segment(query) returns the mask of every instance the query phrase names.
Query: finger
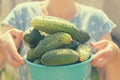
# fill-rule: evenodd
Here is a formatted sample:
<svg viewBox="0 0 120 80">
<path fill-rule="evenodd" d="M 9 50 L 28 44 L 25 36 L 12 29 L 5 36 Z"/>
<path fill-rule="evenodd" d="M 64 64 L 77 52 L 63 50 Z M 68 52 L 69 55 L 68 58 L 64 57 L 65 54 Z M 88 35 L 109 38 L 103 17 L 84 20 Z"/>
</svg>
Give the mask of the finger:
<svg viewBox="0 0 120 80">
<path fill-rule="evenodd" d="M 19 48 L 21 42 L 23 37 L 23 31 L 21 31 L 19 30 L 15 29 L 11 31 L 12 38 L 13 38 L 17 48 Z"/>
<path fill-rule="evenodd" d="M 98 61 L 93 61 L 91 62 L 92 66 L 99 68 L 100 68 L 104 67 L 107 61 L 105 60 L 107 59 L 103 60 L 105 59 L 101 59 L 98 63 Z"/>
<path fill-rule="evenodd" d="M 23 58 L 18 54 L 20 53 L 17 53 L 11 57 L 12 59 L 13 60 L 21 64 L 24 64 L 25 63 Z"/>
<path fill-rule="evenodd" d="M 18 62 L 23 64 L 24 62 L 23 58 L 21 57 L 17 51 L 17 49 L 13 40 L 11 36 L 9 34 L 9 38 L 10 38 L 5 47 L 4 48 L 4 52 L 5 50 L 7 54 L 8 53 L 12 59 L 13 59 Z"/>
<path fill-rule="evenodd" d="M 110 54 L 107 52 L 110 52 L 106 50 L 102 50 L 100 51 L 95 54 L 91 63 L 93 66 L 99 67 L 103 67 L 107 62 L 109 60 Z"/>
<path fill-rule="evenodd" d="M 14 39 L 14 35 L 18 36 L 19 37 L 21 35 L 23 35 L 23 31 L 16 29 L 12 29 L 10 32 L 10 33 Z"/>
<path fill-rule="evenodd" d="M 10 56 L 11 55 L 7 54 L 7 62 L 14 66 L 20 66 L 24 64 L 25 63 L 21 61 L 17 61 L 19 60 L 15 58 Z M 13 56 L 14 56 L 14 55 L 13 54 Z"/>
<path fill-rule="evenodd" d="M 12 46 L 8 44 L 7 47 L 6 53 L 8 53 L 5 55 L 9 55 L 11 58 L 13 60 L 19 63 L 24 64 L 24 60 L 23 59 L 19 54 L 17 51 L 16 47 L 13 45 Z"/>
<path fill-rule="evenodd" d="M 106 59 L 102 58 L 100 58 L 100 59 L 96 61 L 97 60 L 92 60 L 91 62 L 92 66 L 100 68 L 104 66 L 105 66 L 105 65 L 107 61 Z"/>
<path fill-rule="evenodd" d="M 10 55 L 12 59 L 13 60 L 21 64 L 24 64 L 24 60 L 19 54 L 17 51 L 15 52 L 10 49 L 9 50 L 10 52 L 11 50 Z"/>
<path fill-rule="evenodd" d="M 15 58 L 10 56 L 12 55 L 8 54 L 7 55 L 7 59 L 8 63 L 12 64 L 14 66 L 19 66 L 24 64 L 24 62 L 19 61 Z M 13 56 L 14 56 L 14 55 L 13 54 Z"/>
<path fill-rule="evenodd" d="M 91 42 L 90 45 L 94 48 L 101 49 L 105 48 L 108 44 L 108 41 L 104 40 L 102 40 L 98 42 Z"/>
<path fill-rule="evenodd" d="M 13 65 L 17 67 L 23 65 L 23 64 L 15 60 L 13 60 L 15 59 L 9 56 L 7 59 L 9 60 L 7 60 L 9 64 Z"/>
<path fill-rule="evenodd" d="M 104 43 L 108 45 L 103 49 L 99 50 L 94 56 L 94 60 L 96 60 L 96 61 L 101 58 L 107 59 L 112 58 L 110 57 L 114 55 L 113 54 L 110 42 L 107 43 L 107 42 Z"/>
</svg>

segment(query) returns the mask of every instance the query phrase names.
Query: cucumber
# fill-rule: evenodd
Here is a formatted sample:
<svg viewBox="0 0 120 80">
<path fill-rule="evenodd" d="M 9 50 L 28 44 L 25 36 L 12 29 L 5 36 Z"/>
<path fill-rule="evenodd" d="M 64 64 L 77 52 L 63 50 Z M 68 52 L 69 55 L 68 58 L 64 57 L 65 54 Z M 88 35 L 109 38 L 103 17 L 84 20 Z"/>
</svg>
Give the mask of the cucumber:
<svg viewBox="0 0 120 80">
<path fill-rule="evenodd" d="M 71 35 L 73 39 L 81 43 L 83 43 L 87 42 L 90 38 L 89 34 L 85 31 L 83 30 L 78 29 L 74 24 L 69 22 L 69 21 L 59 18 L 50 16 L 38 16 L 34 17 L 31 21 L 31 25 L 35 28 L 39 30 L 43 31 L 50 34 L 58 32 L 65 32 Z"/>
<path fill-rule="evenodd" d="M 35 48 L 39 42 L 41 40 L 47 36 L 47 35 L 49 35 L 44 33 L 43 35 L 43 32 L 36 29 L 32 27 L 29 28 L 25 31 L 23 35 L 23 39 L 27 45 L 31 48 Z"/>
<path fill-rule="evenodd" d="M 71 64 L 77 63 L 79 60 L 79 52 L 78 54 L 75 50 L 69 49 L 55 49 L 50 51 L 49 51 L 44 54 L 41 58 L 41 62 L 43 65 L 52 66 L 66 65 Z"/>
<path fill-rule="evenodd" d="M 32 59 L 33 60 L 37 58 L 41 58 L 42 55 L 46 52 L 50 50 L 56 49 L 60 47 L 61 46 L 62 46 L 66 44 L 70 44 L 72 42 L 72 38 L 69 34 L 61 32 L 57 32 L 59 33 L 55 33 L 48 36 L 39 42 L 35 49 L 34 48 L 32 55 L 31 53 Z"/>
</svg>

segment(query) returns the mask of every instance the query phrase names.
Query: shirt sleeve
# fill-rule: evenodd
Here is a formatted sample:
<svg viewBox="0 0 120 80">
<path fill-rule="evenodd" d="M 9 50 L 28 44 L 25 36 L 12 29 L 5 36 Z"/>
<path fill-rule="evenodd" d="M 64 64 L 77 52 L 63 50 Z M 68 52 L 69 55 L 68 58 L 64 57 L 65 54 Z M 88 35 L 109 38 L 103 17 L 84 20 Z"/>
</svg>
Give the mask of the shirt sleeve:
<svg viewBox="0 0 120 80">
<path fill-rule="evenodd" d="M 110 18 L 101 10 L 100 9 L 100 13 L 99 13 L 101 18 L 100 19 L 100 23 L 104 23 L 102 24 L 101 25 L 101 26 L 104 32 L 111 32 L 114 27 L 116 27 L 116 26 Z"/>
<path fill-rule="evenodd" d="M 96 31 L 95 34 L 96 36 L 97 34 L 96 39 L 97 40 L 99 40 L 103 35 L 107 33 L 111 33 L 112 29 L 117 26 L 113 23 L 113 21 L 105 14 L 106 13 L 101 10 L 99 10 L 96 15 L 96 19 L 97 17 L 96 22 L 96 27 L 95 25 L 97 33 Z"/>
<path fill-rule="evenodd" d="M 23 21 L 20 19 L 21 15 L 21 5 L 17 5 L 8 15 L 2 22 L 1 24 L 4 26 L 4 25 L 8 25 L 14 27 L 18 29 L 21 29 L 22 31 Z"/>
</svg>

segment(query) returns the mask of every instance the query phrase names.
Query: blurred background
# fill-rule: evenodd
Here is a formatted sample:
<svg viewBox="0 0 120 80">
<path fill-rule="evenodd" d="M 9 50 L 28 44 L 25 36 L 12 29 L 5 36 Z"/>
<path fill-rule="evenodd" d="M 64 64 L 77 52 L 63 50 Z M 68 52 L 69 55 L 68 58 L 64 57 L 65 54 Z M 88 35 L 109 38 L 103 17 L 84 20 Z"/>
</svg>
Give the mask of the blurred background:
<svg viewBox="0 0 120 80">
<path fill-rule="evenodd" d="M 119 0 L 75 0 L 82 4 L 86 4 L 86 5 L 95 7 L 103 10 L 109 17 L 117 26 L 114 30 L 113 28 L 112 34 L 111 32 L 112 36 L 113 40 L 114 40 L 119 47 L 120 47 L 120 5 Z M 18 4 L 22 3 L 26 1 L 40 1 L 38 0 L 0 0 L 0 20 L 4 19 L 14 7 Z M 39 0 L 41 1 L 43 0 Z"/>
<path fill-rule="evenodd" d="M 117 26 L 118 27 L 114 28 L 111 34 L 112 34 L 112 37 L 115 43 L 120 47 L 120 4 L 119 0 L 75 0 L 77 1 L 81 4 L 86 4 L 84 5 L 92 6 L 99 9 L 102 9 L 108 16 Z M 38 0 L 0 0 L 0 21 L 2 21 L 10 12 L 16 5 L 27 1 L 40 1 Z M 13 66 L 9 65 L 7 65 L 6 68 L 1 71 L 0 72 L 0 80 L 17 80 L 18 75 L 18 71 Z M 24 80 L 24 79 L 25 78 L 21 79 Z M 41 1 L 43 0 L 39 0 Z"/>
</svg>

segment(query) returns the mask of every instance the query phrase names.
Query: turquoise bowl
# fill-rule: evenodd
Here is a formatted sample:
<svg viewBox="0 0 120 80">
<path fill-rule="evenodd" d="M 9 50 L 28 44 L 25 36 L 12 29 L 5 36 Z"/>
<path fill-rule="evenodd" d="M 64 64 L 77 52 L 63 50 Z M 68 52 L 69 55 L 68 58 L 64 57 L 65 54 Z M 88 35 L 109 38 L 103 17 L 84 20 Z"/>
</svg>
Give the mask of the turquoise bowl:
<svg viewBox="0 0 120 80">
<path fill-rule="evenodd" d="M 31 80 L 85 80 L 90 71 L 90 62 L 92 59 L 92 54 L 89 59 L 83 62 L 69 65 L 57 66 L 47 66 L 39 64 L 36 64 L 29 61 L 25 58 L 26 64 L 28 65 L 30 73 Z"/>
</svg>

